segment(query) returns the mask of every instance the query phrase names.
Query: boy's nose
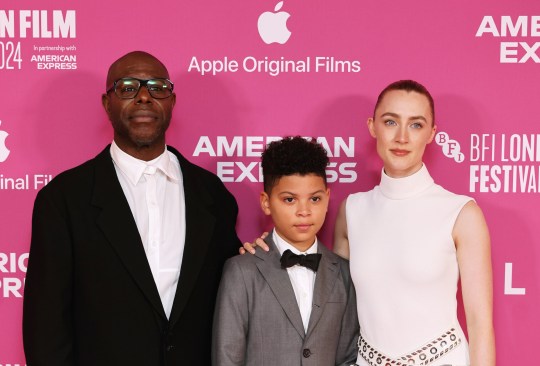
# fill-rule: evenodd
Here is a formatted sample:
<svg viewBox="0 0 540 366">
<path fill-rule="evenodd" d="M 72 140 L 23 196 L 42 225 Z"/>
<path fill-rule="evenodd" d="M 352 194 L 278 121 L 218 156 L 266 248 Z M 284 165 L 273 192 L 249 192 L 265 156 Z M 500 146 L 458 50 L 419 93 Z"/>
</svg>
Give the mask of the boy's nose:
<svg viewBox="0 0 540 366">
<path fill-rule="evenodd" d="M 297 214 L 299 216 L 307 216 L 311 214 L 311 210 L 308 204 L 306 203 L 300 203 L 298 207 Z"/>
</svg>

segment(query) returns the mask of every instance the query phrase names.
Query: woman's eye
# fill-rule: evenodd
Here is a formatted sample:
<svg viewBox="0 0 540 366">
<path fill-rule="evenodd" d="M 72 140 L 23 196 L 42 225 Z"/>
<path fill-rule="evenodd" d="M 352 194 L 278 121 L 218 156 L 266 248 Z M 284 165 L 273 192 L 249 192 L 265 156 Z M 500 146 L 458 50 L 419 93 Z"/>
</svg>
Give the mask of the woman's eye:
<svg viewBox="0 0 540 366">
<path fill-rule="evenodd" d="M 415 129 L 419 129 L 423 127 L 423 125 L 422 124 L 417 122 L 418 123 L 415 123 L 411 124 L 411 127 Z"/>
<path fill-rule="evenodd" d="M 393 120 L 388 120 L 384 121 L 384 124 L 388 126 L 395 126 L 396 124 L 397 123 Z"/>
</svg>

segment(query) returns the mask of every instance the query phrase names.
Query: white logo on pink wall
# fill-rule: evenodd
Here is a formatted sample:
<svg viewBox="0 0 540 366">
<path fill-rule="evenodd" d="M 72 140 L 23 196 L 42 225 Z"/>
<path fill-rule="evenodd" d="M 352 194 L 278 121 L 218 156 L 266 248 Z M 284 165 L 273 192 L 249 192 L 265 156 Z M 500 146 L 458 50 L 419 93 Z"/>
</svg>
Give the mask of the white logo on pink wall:
<svg viewBox="0 0 540 366">
<path fill-rule="evenodd" d="M 540 134 L 536 133 L 488 134 L 470 134 L 470 152 L 469 159 L 471 163 L 470 168 L 470 192 L 491 193 L 513 193 L 536 194 L 540 192 L 540 141 Z"/>
<path fill-rule="evenodd" d="M 215 172 L 223 182 L 233 182 L 237 183 L 244 182 L 263 182 L 262 171 L 260 157 L 266 145 L 273 141 L 278 141 L 282 137 L 272 136 L 200 136 L 199 140 L 192 155 L 194 157 L 204 156 L 217 158 Z M 357 161 L 355 154 L 355 137 L 349 136 L 339 136 L 329 137 L 321 136 L 316 138 L 317 142 L 321 144 L 327 152 L 330 162 L 326 170 L 327 176 L 327 182 L 352 183 L 356 182 L 358 176 L 356 171 Z M 310 136 L 305 138 L 309 140 Z"/>
<path fill-rule="evenodd" d="M 284 11 L 279 11 L 283 5 L 283 0 L 275 5 L 274 12 L 267 11 L 261 14 L 258 19 L 258 30 L 262 39 L 266 44 L 277 43 L 282 44 L 286 43 L 291 35 L 291 33 L 287 28 L 287 21 L 290 16 L 290 14 Z"/>
<path fill-rule="evenodd" d="M 478 37 L 489 37 L 493 38 L 499 42 L 499 59 L 500 63 L 518 63 L 522 64 L 527 62 L 540 63 L 540 42 L 535 38 L 540 36 L 540 15 L 529 16 L 523 15 L 517 16 L 504 15 L 497 17 L 487 15 L 483 17 L 475 36 Z"/>
<path fill-rule="evenodd" d="M 9 135 L 6 131 L 0 130 L 0 162 L 2 162 L 6 161 L 11 151 L 7 148 L 6 144 L 6 140 Z M 0 121 L 0 127 L 2 122 L 3 121 Z"/>
<path fill-rule="evenodd" d="M 24 70 L 28 60 L 38 70 L 77 70 L 77 56 L 75 52 L 78 47 L 74 44 L 64 44 L 65 39 L 76 39 L 76 10 L 63 10 L 59 9 L 51 10 L 31 10 L 27 9 L 15 10 L 0 9 L 0 66 L 0 70 Z M 30 56 L 24 53 L 31 51 Z"/>
<path fill-rule="evenodd" d="M 461 148 L 459 142 L 450 138 L 446 132 L 439 132 L 435 137 L 435 141 L 442 149 L 443 153 L 446 157 L 454 159 L 458 163 L 463 162 L 465 158 L 464 154 L 461 152 Z"/>
<path fill-rule="evenodd" d="M 8 253 L 0 252 L 0 273 L 2 273 L 2 277 L 0 279 L 0 298 L 22 298 L 25 279 L 25 275 L 27 270 L 27 263 L 29 255 L 28 253 Z"/>
</svg>

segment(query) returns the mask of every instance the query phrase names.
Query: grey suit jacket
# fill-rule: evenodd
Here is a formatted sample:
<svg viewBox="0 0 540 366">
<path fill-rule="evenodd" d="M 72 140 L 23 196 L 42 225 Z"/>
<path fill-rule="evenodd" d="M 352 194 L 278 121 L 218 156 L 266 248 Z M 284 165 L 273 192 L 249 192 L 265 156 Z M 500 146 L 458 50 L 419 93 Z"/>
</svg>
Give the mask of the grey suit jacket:
<svg viewBox="0 0 540 366">
<path fill-rule="evenodd" d="M 318 251 L 322 256 L 314 285 L 313 306 L 309 321 L 307 332 L 304 331 L 301 315 L 287 271 L 280 267 L 280 255 L 269 234 L 266 240 L 270 247 L 270 251 L 257 250 L 255 255 L 245 255 L 233 257 L 226 262 L 218 295 L 214 319 L 212 353 L 212 365 L 217 366 L 248 365 L 253 366 L 282 366 L 313 365 L 322 366 L 354 364 L 357 354 L 356 343 L 359 330 L 354 287 L 350 278 L 348 262 L 331 252 L 322 244 L 318 244 Z"/>
</svg>

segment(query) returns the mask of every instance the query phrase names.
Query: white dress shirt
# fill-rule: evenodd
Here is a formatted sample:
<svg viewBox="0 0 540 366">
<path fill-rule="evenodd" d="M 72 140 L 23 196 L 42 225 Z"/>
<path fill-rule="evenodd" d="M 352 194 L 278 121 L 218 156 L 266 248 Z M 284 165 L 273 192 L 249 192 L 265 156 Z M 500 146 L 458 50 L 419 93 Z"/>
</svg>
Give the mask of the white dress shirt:
<svg viewBox="0 0 540 366">
<path fill-rule="evenodd" d="M 178 158 L 166 149 L 159 157 L 150 161 L 139 160 L 121 150 L 113 140 L 110 151 L 118 178 L 129 205 L 137 226 L 142 241 L 149 265 L 161 299 L 165 314 L 169 317 L 171 312 L 181 267 L 184 247 L 186 226 L 185 219 L 185 202 L 182 175 Z"/>
<path fill-rule="evenodd" d="M 315 284 L 316 273 L 310 269 L 299 265 L 295 265 L 286 269 L 287 271 L 293 288 L 304 326 L 304 330 L 307 331 L 310 316 L 312 308 L 314 284 Z M 285 250 L 289 249 L 295 254 L 317 254 L 318 242 L 316 238 L 311 247 L 306 252 L 301 252 L 278 235 L 275 229 L 273 232 L 273 240 L 281 256 Z"/>
</svg>

